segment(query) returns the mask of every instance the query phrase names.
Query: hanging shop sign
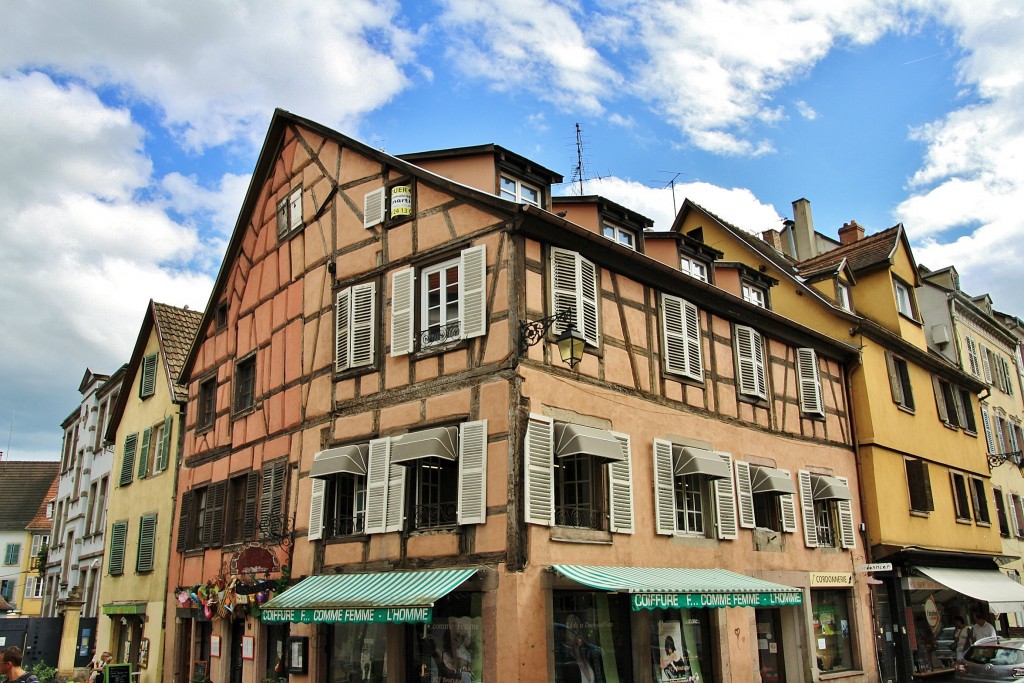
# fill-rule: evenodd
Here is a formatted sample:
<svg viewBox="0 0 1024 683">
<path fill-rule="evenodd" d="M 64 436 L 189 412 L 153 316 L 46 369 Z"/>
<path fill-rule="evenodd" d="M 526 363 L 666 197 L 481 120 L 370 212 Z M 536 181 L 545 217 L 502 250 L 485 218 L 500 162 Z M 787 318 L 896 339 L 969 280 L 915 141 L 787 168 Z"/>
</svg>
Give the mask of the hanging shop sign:
<svg viewBox="0 0 1024 683">
<path fill-rule="evenodd" d="M 803 594 L 799 592 L 760 592 L 756 593 L 705 593 L 659 594 L 649 593 L 632 595 L 632 607 L 634 611 L 675 608 L 713 608 L 736 607 L 777 607 L 803 604 Z"/>
<path fill-rule="evenodd" d="M 281 571 L 281 564 L 277 554 L 268 547 L 259 543 L 250 543 L 245 546 L 235 553 L 230 561 L 230 572 L 236 575 L 243 574 L 266 574 Z"/>
<path fill-rule="evenodd" d="M 391 608 L 347 608 L 262 610 L 260 619 L 264 623 L 303 623 L 307 624 L 318 623 L 430 623 L 432 619 L 432 607 L 393 607 Z"/>
<path fill-rule="evenodd" d="M 809 575 L 810 585 L 813 587 L 849 587 L 853 585 L 853 573 L 839 573 L 811 572 Z"/>
</svg>

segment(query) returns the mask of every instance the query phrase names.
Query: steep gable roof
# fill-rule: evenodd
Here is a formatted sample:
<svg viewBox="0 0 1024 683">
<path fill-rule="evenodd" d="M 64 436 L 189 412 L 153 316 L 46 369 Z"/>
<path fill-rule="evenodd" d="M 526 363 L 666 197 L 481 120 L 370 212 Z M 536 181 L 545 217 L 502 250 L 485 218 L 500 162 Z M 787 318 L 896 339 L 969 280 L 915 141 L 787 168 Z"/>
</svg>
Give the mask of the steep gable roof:
<svg viewBox="0 0 1024 683">
<path fill-rule="evenodd" d="M 798 265 L 801 275 L 835 267 L 844 259 L 855 273 L 891 264 L 901 239 L 905 239 L 902 223 L 890 228 L 845 245 L 840 246 L 835 249 L 802 261 Z M 912 256 L 908 250 L 908 255 Z"/>
<path fill-rule="evenodd" d="M 0 463 L 0 486 L 4 492 L 3 503 L 0 507 L 0 529 L 21 531 L 26 529 L 33 520 L 40 506 L 45 499 L 59 472 L 60 463 L 56 461 L 17 461 L 5 460 Z"/>
<path fill-rule="evenodd" d="M 57 496 L 59 479 L 58 476 L 54 476 L 50 486 L 40 503 L 35 515 L 31 521 L 26 527 L 27 530 L 33 532 L 44 532 L 49 533 L 52 527 L 52 519 L 47 514 L 47 510 L 50 504 Z"/>
</svg>

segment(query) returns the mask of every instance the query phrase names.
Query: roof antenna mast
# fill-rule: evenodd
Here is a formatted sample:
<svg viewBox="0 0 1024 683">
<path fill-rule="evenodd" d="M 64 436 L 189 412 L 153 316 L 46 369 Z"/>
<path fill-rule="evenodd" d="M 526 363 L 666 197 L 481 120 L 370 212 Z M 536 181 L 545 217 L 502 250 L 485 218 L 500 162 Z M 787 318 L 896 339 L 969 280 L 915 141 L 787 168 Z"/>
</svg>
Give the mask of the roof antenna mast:
<svg viewBox="0 0 1024 683">
<path fill-rule="evenodd" d="M 584 178 L 584 167 L 583 144 L 581 125 L 577 122 L 575 125 L 576 141 L 577 163 L 573 173 L 573 182 L 579 181 L 579 193 L 581 197 L 584 192 L 583 186 Z"/>
</svg>

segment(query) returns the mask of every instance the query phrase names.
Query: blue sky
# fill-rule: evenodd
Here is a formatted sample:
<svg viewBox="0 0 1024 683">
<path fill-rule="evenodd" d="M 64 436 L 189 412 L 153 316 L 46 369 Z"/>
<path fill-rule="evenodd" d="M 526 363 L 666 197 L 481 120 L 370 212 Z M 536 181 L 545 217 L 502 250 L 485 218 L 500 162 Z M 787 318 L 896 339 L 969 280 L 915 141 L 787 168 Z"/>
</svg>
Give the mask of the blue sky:
<svg viewBox="0 0 1024 683">
<path fill-rule="evenodd" d="M 575 124 L 583 128 L 586 193 L 599 193 L 649 216 L 663 229 L 673 218 L 672 178 L 678 205 L 686 196 L 753 233 L 778 226 L 798 197 L 811 199 L 816 229 L 830 235 L 852 218 L 873 232 L 904 222 L 919 262 L 934 268 L 955 264 L 969 294 L 991 293 L 998 309 L 1024 316 L 1016 291 L 1021 285 L 1024 188 L 1024 75 L 1018 64 L 1024 43 L 1024 12 L 1016 0 L 816 1 L 632 0 L 565 1 L 427 0 L 420 2 L 232 0 L 123 2 L 54 0 L 8 6 L 0 32 L 1 176 L 0 301 L 8 332 L 0 343 L 0 435 L 5 458 L 57 457 L 61 422 L 78 404 L 77 386 L 86 368 L 108 373 L 127 360 L 149 299 L 201 309 L 206 300 L 274 107 L 292 110 L 394 154 L 495 142 L 571 178 L 576 161 Z"/>
</svg>

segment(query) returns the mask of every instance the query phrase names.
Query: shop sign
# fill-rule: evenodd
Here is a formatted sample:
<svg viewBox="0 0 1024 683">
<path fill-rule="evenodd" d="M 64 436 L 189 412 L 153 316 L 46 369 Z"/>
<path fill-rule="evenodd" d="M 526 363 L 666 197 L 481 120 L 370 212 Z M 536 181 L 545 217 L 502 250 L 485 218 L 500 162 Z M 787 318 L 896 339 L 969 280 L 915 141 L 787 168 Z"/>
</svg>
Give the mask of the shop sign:
<svg viewBox="0 0 1024 683">
<path fill-rule="evenodd" d="M 855 566 L 856 571 L 861 573 L 884 572 L 892 571 L 893 567 L 892 562 L 884 562 L 882 563 L 859 564 Z"/>
<path fill-rule="evenodd" d="M 261 622 L 266 623 L 423 623 L 430 623 L 432 619 L 432 607 L 398 607 L 396 608 L 349 608 L 327 609 L 271 609 L 261 610 Z"/>
<path fill-rule="evenodd" d="M 933 595 L 929 595 L 924 604 L 924 611 L 927 622 L 933 630 L 936 628 L 941 618 L 941 614 L 937 606 Z"/>
<path fill-rule="evenodd" d="M 850 573 L 829 573 L 811 572 L 809 576 L 811 587 L 829 587 L 833 586 L 848 587 L 853 585 L 853 575 Z"/>
<path fill-rule="evenodd" d="M 910 576 L 904 578 L 904 588 L 907 590 L 924 590 L 937 591 L 944 590 L 946 586 L 927 578 L 915 576 Z"/>
<path fill-rule="evenodd" d="M 803 594 L 799 592 L 791 593 L 764 592 L 760 593 L 696 593 L 674 594 L 653 594 L 649 593 L 632 595 L 632 607 L 634 611 L 675 608 L 710 608 L 733 607 L 776 607 L 803 604 Z"/>
</svg>

